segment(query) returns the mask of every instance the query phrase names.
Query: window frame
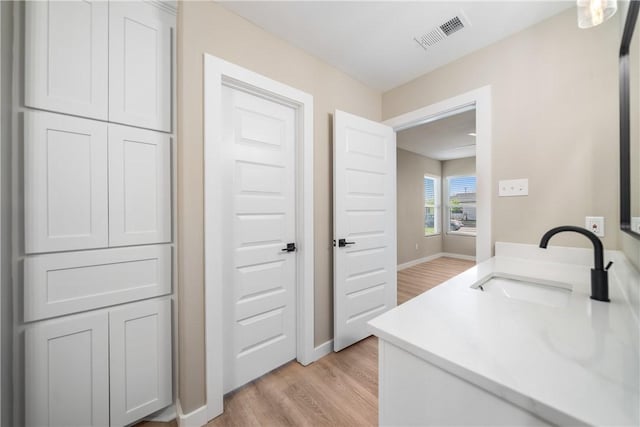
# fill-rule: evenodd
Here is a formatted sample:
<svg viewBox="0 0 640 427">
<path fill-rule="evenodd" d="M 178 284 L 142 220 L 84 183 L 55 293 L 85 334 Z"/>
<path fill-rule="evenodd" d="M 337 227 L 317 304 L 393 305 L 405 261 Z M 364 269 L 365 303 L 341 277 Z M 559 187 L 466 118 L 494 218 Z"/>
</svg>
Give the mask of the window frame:
<svg viewBox="0 0 640 427">
<path fill-rule="evenodd" d="M 440 235 L 442 232 L 442 189 L 441 184 L 442 178 L 441 176 L 425 173 L 423 176 L 422 188 L 423 210 L 423 233 L 424 237 L 431 237 Z M 427 201 L 425 197 L 425 180 L 430 178 L 434 183 L 434 203 L 431 205 L 427 205 Z M 430 207 L 434 208 L 434 233 L 427 233 L 426 220 L 426 209 Z"/>
<path fill-rule="evenodd" d="M 450 175 L 442 178 L 445 186 L 446 186 L 446 196 L 444 205 L 446 210 L 446 227 L 442 226 L 445 228 L 447 234 L 459 236 L 477 237 L 477 226 L 475 232 L 461 231 L 457 231 L 451 230 L 451 207 L 450 201 L 451 197 L 449 193 L 451 188 L 450 181 L 453 179 L 473 177 L 476 181 L 476 201 L 472 204 L 465 204 L 465 206 L 475 208 L 477 212 L 477 173 L 470 174 Z"/>
</svg>

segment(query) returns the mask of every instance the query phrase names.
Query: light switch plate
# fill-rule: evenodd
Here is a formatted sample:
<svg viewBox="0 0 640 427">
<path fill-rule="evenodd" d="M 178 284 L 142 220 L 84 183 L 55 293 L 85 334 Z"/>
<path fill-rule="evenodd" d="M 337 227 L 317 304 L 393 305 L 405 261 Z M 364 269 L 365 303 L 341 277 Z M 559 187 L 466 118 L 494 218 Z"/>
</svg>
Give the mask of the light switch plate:
<svg viewBox="0 0 640 427">
<path fill-rule="evenodd" d="M 585 228 L 591 231 L 596 235 L 600 237 L 604 237 L 604 217 L 585 217 Z"/>
<path fill-rule="evenodd" d="M 524 179 L 502 180 L 499 181 L 499 197 L 528 196 L 528 179 Z"/>
</svg>

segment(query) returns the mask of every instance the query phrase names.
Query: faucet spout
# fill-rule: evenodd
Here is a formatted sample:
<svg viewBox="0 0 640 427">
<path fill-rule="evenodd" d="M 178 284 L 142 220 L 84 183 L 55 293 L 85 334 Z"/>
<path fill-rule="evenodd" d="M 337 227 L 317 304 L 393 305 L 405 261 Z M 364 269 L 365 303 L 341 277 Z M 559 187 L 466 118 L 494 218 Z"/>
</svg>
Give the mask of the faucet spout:
<svg viewBox="0 0 640 427">
<path fill-rule="evenodd" d="M 603 246 L 601 241 L 595 234 L 588 230 L 577 226 L 560 226 L 551 229 L 545 233 L 541 239 L 539 247 L 542 248 L 546 248 L 551 237 L 558 233 L 568 231 L 575 232 L 583 235 L 591 241 L 594 247 L 594 266 L 596 270 L 604 270 L 603 250 Z"/>
<path fill-rule="evenodd" d="M 599 238 L 589 230 L 580 227 L 572 226 L 560 226 L 551 229 L 542 236 L 539 247 L 546 249 L 549 241 L 555 234 L 567 231 L 575 232 L 583 235 L 588 238 L 592 242 L 594 249 L 594 267 L 591 271 L 591 298 L 600 301 L 609 302 L 608 293 L 608 269 L 611 263 L 604 269 L 603 245 Z"/>
</svg>

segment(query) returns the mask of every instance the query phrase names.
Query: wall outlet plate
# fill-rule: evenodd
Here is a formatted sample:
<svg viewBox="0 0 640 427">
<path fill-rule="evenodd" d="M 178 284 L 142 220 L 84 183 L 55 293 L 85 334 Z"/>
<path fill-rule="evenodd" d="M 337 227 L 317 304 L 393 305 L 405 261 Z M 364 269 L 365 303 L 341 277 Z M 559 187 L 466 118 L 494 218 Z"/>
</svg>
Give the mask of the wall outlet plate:
<svg viewBox="0 0 640 427">
<path fill-rule="evenodd" d="M 499 181 L 499 197 L 528 196 L 528 179 L 524 179 L 502 180 Z"/>
<path fill-rule="evenodd" d="M 605 237 L 604 230 L 605 224 L 604 217 L 591 217 L 589 216 L 585 218 L 585 228 L 591 231 L 596 235 L 600 237 Z"/>
</svg>

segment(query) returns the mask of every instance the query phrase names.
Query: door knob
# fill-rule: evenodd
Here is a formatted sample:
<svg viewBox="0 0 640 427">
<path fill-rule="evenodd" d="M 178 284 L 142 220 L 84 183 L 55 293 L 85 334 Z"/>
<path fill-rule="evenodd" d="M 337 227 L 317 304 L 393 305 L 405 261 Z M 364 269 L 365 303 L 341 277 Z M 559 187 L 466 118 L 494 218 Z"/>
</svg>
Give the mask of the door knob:
<svg viewBox="0 0 640 427">
<path fill-rule="evenodd" d="M 295 243 L 287 243 L 287 245 L 285 248 L 281 249 L 281 252 L 295 252 L 297 249 Z"/>
<path fill-rule="evenodd" d="M 346 241 L 346 239 L 342 238 L 344 239 L 339 239 L 338 244 L 339 247 L 344 247 L 348 245 L 352 245 L 356 243 L 357 242 L 350 242 Z"/>
</svg>

